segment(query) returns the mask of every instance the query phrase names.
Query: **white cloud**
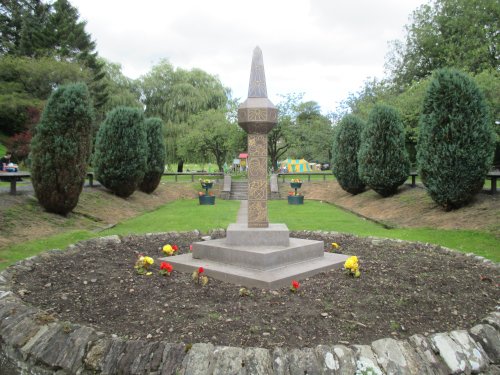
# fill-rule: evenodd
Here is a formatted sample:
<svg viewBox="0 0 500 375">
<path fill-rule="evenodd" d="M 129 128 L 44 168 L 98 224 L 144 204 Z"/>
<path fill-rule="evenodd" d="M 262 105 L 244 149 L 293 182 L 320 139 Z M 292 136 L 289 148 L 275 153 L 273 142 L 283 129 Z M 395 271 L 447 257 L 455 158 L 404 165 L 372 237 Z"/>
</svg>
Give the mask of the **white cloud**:
<svg viewBox="0 0 500 375">
<path fill-rule="evenodd" d="M 108 59 L 122 64 L 124 74 L 132 78 L 145 74 L 163 57 L 175 65 L 187 69 L 195 67 L 219 76 L 224 85 L 232 88 L 235 97 L 246 98 L 252 51 L 257 44 L 263 49 L 269 97 L 276 103 L 279 94 L 294 92 L 306 92 L 305 100 L 316 100 L 325 112 L 334 109 L 338 101 L 345 99 L 350 92 L 356 91 L 368 76 L 382 77 L 384 58 L 388 50 L 387 41 L 403 37 L 403 27 L 412 11 L 425 0 L 352 0 L 348 1 L 330 0 L 258 0 L 246 1 L 214 0 L 210 1 L 194 0 L 171 1 L 165 0 L 144 0 L 140 2 L 129 0 L 70 0 L 79 10 L 81 17 L 88 22 L 87 29 L 96 41 L 99 54 Z"/>
</svg>

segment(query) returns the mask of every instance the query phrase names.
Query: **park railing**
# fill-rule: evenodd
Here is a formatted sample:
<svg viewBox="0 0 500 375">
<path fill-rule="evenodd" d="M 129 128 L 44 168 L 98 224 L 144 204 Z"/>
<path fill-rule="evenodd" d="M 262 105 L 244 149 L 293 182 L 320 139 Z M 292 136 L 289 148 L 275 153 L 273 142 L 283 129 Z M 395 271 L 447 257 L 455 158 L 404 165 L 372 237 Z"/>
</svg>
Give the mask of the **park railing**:
<svg viewBox="0 0 500 375">
<path fill-rule="evenodd" d="M 279 173 L 277 174 L 278 178 L 282 176 L 282 180 L 283 184 L 285 182 L 285 178 L 290 177 L 290 179 L 294 178 L 298 178 L 296 177 L 303 179 L 306 175 L 307 177 L 307 181 L 310 182 L 311 180 L 311 176 L 323 176 L 323 181 L 326 181 L 327 176 L 333 180 L 334 176 L 332 172 L 330 170 L 329 174 L 328 172 L 299 172 Z"/>
<path fill-rule="evenodd" d="M 172 172 L 165 172 L 164 171 L 163 176 L 174 176 L 176 182 L 178 181 L 178 177 L 181 176 L 191 176 L 191 181 L 194 182 L 194 177 L 197 176 L 214 177 L 218 177 L 222 178 L 224 177 L 224 173 L 220 172 Z"/>
<path fill-rule="evenodd" d="M 10 182 L 10 194 L 16 194 L 16 186 L 18 181 L 22 178 L 30 178 L 31 176 L 29 172 L 1 172 L 0 176 L 2 180 Z M 311 182 L 311 176 L 323 176 L 323 181 L 326 181 L 327 176 L 333 180 L 335 178 L 332 173 L 310 172 L 297 173 L 281 173 L 275 174 L 279 180 L 280 176 L 284 184 L 286 177 L 303 179 L 307 175 L 307 181 Z M 193 183 L 195 176 L 204 177 L 212 177 L 224 179 L 224 173 L 220 172 L 185 172 L 181 173 L 177 172 L 164 172 L 162 176 L 173 176 L 177 183 L 179 176 L 190 176 Z M 500 171 L 489 171 L 485 177 L 491 181 L 491 186 L 490 190 L 493 195 L 497 192 L 497 180 L 500 179 Z M 411 186 L 416 187 L 416 178 L 419 174 L 413 170 L 408 177 L 412 179 Z M 89 185 L 93 188 L 94 172 L 88 172 L 87 177 L 89 181 Z"/>
</svg>

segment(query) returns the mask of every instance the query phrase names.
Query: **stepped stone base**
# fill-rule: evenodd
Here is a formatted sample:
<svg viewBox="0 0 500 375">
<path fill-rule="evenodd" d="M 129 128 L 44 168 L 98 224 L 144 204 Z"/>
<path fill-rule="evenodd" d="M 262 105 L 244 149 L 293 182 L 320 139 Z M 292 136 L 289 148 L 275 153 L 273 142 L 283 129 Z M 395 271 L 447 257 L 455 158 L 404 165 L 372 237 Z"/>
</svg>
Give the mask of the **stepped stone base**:
<svg viewBox="0 0 500 375">
<path fill-rule="evenodd" d="M 289 230 L 285 224 L 269 224 L 269 228 L 248 228 L 248 225 L 243 223 L 237 223 L 235 224 L 230 224 L 227 229 L 226 243 L 229 245 L 248 246 L 289 246 Z"/>
<path fill-rule="evenodd" d="M 200 267 L 204 267 L 206 275 L 222 281 L 228 282 L 247 287 L 254 287 L 274 289 L 290 285 L 293 279 L 299 280 L 332 269 L 341 268 L 348 257 L 344 255 L 338 254 L 324 253 L 324 256 L 293 264 L 277 268 L 265 270 L 252 269 L 213 261 L 205 259 L 197 259 L 193 258 L 192 254 L 185 254 L 163 259 L 173 265 L 176 270 L 183 272 L 192 272 Z"/>
<path fill-rule="evenodd" d="M 194 243 L 192 253 L 160 259 L 170 262 L 176 270 L 183 272 L 191 272 L 203 266 L 206 274 L 217 279 L 249 287 L 276 288 L 290 285 L 292 279 L 301 279 L 330 269 L 342 267 L 348 256 L 339 254 L 324 253 L 324 243 L 320 241 L 290 238 L 288 229 L 285 224 L 270 224 L 269 228 L 250 228 L 245 224 L 231 224 L 228 228 L 226 238 Z"/>
</svg>

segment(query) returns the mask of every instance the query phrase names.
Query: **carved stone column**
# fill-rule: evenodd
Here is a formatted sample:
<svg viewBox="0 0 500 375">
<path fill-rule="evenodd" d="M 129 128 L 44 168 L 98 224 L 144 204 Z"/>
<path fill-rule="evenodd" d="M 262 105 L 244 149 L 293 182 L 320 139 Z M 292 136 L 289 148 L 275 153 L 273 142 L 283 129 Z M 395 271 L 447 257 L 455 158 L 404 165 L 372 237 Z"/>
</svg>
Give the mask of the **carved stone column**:
<svg viewBox="0 0 500 375">
<path fill-rule="evenodd" d="M 262 52 L 259 47 L 256 47 L 253 54 L 248 95 L 247 100 L 238 107 L 238 123 L 248 134 L 248 228 L 266 228 L 269 226 L 267 208 L 267 133 L 277 124 L 277 109 L 267 97 L 267 91 Z"/>
</svg>

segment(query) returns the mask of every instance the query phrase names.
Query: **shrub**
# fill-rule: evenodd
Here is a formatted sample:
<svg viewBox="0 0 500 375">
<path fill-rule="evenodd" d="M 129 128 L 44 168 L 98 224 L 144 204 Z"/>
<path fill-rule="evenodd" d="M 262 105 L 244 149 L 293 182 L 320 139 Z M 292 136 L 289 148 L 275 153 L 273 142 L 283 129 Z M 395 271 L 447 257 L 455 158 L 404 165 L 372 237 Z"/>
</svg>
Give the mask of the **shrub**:
<svg viewBox="0 0 500 375">
<path fill-rule="evenodd" d="M 8 144 L 8 148 L 12 153 L 13 159 L 15 162 L 20 163 L 26 160 L 30 152 L 30 145 L 32 138 L 32 134 L 28 131 L 16 134 L 8 139 L 7 144 Z"/>
<path fill-rule="evenodd" d="M 362 132 L 360 150 L 358 154 L 358 170 L 360 178 L 372 189 L 381 195 L 386 197 L 396 193 L 397 189 L 407 178 L 409 174 L 409 160 L 405 146 L 405 141 L 404 128 L 398 112 L 394 109 L 390 107 L 382 105 L 376 105 L 370 113 L 367 125 Z"/>
<path fill-rule="evenodd" d="M 435 73 L 425 98 L 420 123 L 420 135 L 418 145 L 417 161 L 420 175 L 427 190 L 432 199 L 447 210 L 459 207 L 470 201 L 475 194 L 480 191 L 484 183 L 485 176 L 491 165 L 494 148 L 494 135 L 492 127 L 489 121 L 484 97 L 472 79 L 459 71 L 448 69 L 442 69 Z"/>
<path fill-rule="evenodd" d="M 35 129 L 35 134 L 32 141 L 31 153 L 32 163 L 32 181 L 35 193 L 41 205 L 48 211 L 64 215 L 71 211 L 77 204 L 87 172 L 87 165 L 91 150 L 93 113 L 92 105 L 88 89 L 84 84 L 80 83 L 60 87 L 51 95 L 43 112 L 40 123 Z"/>
<path fill-rule="evenodd" d="M 144 124 L 144 116 L 141 110 L 127 107 L 118 107 L 108 113 L 98 132 L 95 146 L 94 165 L 97 180 L 104 186 L 120 197 L 128 197 L 135 191 L 144 177 L 147 158 L 147 149 L 146 132 Z"/>
<path fill-rule="evenodd" d="M 147 136 L 147 151 L 148 151 L 146 168 L 144 177 L 139 186 L 140 190 L 149 194 L 155 190 L 159 184 L 165 168 L 165 154 L 166 154 L 164 137 L 162 132 L 163 126 L 162 120 L 158 118 L 149 118 L 145 121 L 145 125 Z"/>
<path fill-rule="evenodd" d="M 338 182 L 342 189 L 352 194 L 357 194 L 363 191 L 365 187 L 365 183 L 359 178 L 358 171 L 358 165 L 357 156 L 359 149 L 361 138 L 361 134 L 362 130 L 365 125 L 363 121 L 353 115 L 346 115 L 340 122 L 336 130 L 333 143 L 332 158 L 333 172 Z"/>
</svg>

